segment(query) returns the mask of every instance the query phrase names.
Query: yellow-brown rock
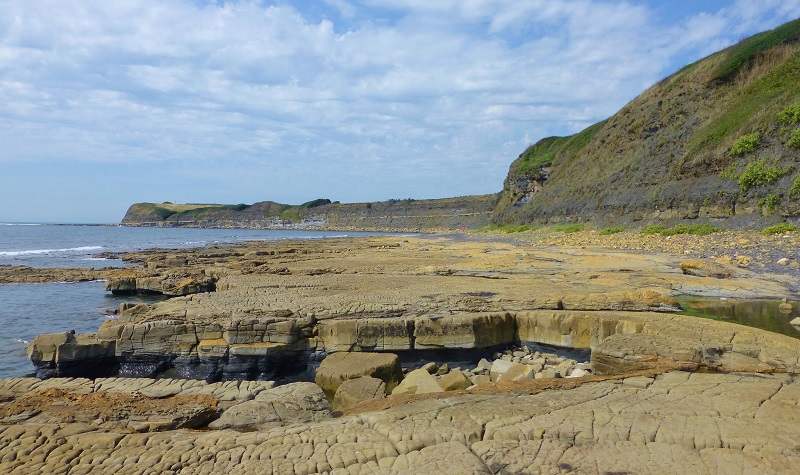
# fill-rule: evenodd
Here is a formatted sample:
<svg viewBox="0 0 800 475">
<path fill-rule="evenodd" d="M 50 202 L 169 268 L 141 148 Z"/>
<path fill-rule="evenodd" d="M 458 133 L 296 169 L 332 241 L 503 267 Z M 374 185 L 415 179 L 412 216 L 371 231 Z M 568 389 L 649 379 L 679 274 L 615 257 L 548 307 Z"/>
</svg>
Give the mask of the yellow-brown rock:
<svg viewBox="0 0 800 475">
<path fill-rule="evenodd" d="M 322 362 L 316 372 L 315 382 L 323 389 L 330 399 L 334 397 L 338 388 L 344 381 L 364 376 L 368 376 L 380 379 L 385 382 L 387 392 L 391 391 L 402 380 L 402 375 L 399 360 L 396 354 L 386 353 L 341 352 L 328 355 Z"/>
</svg>

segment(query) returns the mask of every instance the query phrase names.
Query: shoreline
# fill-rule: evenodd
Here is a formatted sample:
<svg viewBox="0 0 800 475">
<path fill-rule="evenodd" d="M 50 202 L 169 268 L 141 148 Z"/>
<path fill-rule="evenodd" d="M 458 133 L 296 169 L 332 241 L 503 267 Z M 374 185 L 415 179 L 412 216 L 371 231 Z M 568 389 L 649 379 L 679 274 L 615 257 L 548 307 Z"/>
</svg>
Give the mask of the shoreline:
<svg viewBox="0 0 800 475">
<path fill-rule="evenodd" d="M 741 466 L 743 456 L 751 467 L 789 470 L 798 464 L 792 427 L 799 413 L 793 397 L 800 389 L 800 340 L 750 327 L 674 314 L 676 291 L 712 295 L 790 295 L 798 279 L 705 260 L 707 266 L 689 267 L 690 254 L 592 247 L 595 235 L 530 235 L 511 236 L 459 235 L 390 236 L 249 242 L 190 249 L 150 250 L 124 254 L 137 274 L 109 278 L 105 289 L 122 293 L 166 291 L 176 297 L 150 304 L 121 304 L 115 320 L 104 323 L 95 334 L 58 333 L 36 337 L 28 353 L 46 379 L 27 378 L 0 380 L 0 470 L 53 472 L 66 465 L 87 472 L 138 466 L 125 460 L 149 460 L 141 469 L 193 473 L 333 472 L 337 469 L 400 473 L 438 473 L 430 461 L 444 461 L 452 473 L 494 473 L 546 466 L 545 458 L 592 470 L 581 460 L 601 460 L 607 471 L 643 472 L 653 466 L 678 468 L 680 460 L 713 456 L 710 466 Z M 377 371 L 359 366 L 426 351 L 481 353 L 511 341 L 591 351 L 587 376 L 558 379 L 565 358 L 511 349 L 472 370 L 456 368 Z M 316 369 L 315 382 L 297 382 L 276 386 L 277 370 L 293 364 Z M 346 383 L 379 385 L 361 402 L 340 406 Z M 472 386 L 445 390 L 445 377 Z M 343 356 L 366 363 L 329 364 Z M 633 247 L 640 238 L 613 237 Z M 678 238 L 657 245 L 687 245 Z M 107 370 L 108 374 L 86 374 L 87 369 Z M 341 377 L 338 388 L 328 384 Z"/>
</svg>

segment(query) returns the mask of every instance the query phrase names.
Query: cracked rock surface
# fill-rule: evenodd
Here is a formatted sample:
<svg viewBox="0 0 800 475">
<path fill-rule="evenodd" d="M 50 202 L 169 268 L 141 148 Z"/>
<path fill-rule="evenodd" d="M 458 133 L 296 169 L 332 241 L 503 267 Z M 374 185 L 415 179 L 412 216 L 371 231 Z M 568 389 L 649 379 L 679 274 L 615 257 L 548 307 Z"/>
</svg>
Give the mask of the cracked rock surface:
<svg viewBox="0 0 800 475">
<path fill-rule="evenodd" d="M 257 432 L 172 430 L 144 433 L 100 426 L 96 422 L 0 423 L 0 473 L 63 473 L 67 466 L 70 473 L 171 473 L 175 474 L 226 473 L 549 473 L 773 473 L 778 474 L 797 473 L 800 465 L 800 432 L 796 429 L 800 419 L 800 383 L 794 375 L 712 374 L 674 371 L 654 377 L 636 377 L 587 383 L 568 390 L 453 395 L 412 402 L 380 411 L 272 427 Z"/>
<path fill-rule="evenodd" d="M 179 369 L 178 373 L 265 375 L 272 368 L 297 360 L 285 355 L 321 356 L 333 352 L 485 349 L 524 341 L 592 350 L 592 375 L 572 379 L 506 379 L 446 392 L 427 371 L 437 393 L 417 391 L 365 402 L 353 402 L 334 414 L 322 389 L 308 383 L 275 387 L 268 381 L 229 381 L 209 384 L 201 380 L 98 378 L 0 379 L 0 473 L 165 473 L 165 474 L 330 473 L 800 473 L 800 340 L 738 325 L 674 314 L 674 294 L 694 293 L 708 296 L 796 298 L 797 278 L 759 273 L 713 261 L 732 272 L 714 271 L 694 275 L 681 269 L 687 255 L 496 241 L 378 237 L 320 242 L 248 243 L 200 250 L 148 251 L 129 256 L 153 282 L 172 282 L 179 278 L 214 282 L 216 291 L 182 296 L 152 305 L 122 305 L 116 321 L 105 324 L 95 335 L 75 335 L 67 332 L 39 337 L 29 346 L 29 355 L 40 367 L 59 375 L 110 362 Z M 193 292 L 192 282 L 179 280 L 170 289 Z"/>
<path fill-rule="evenodd" d="M 678 308 L 673 295 L 681 293 L 734 297 L 771 296 L 792 298 L 797 279 L 737 269 L 726 278 L 686 274 L 680 268 L 686 256 L 593 248 L 546 246 L 490 240 L 390 237 L 302 242 L 259 242 L 195 250 L 147 251 L 129 254 L 125 259 L 140 264 L 152 279 L 167 282 L 185 275 L 186 282 L 215 281 L 215 291 L 177 297 L 150 305 L 122 305 L 116 321 L 108 321 L 93 335 L 52 334 L 40 336 L 29 345 L 28 354 L 43 376 L 108 376 L 113 374 L 81 374 L 87 368 L 121 367 L 120 374 L 153 377 L 171 369 L 197 379 L 273 379 L 279 377 L 270 370 L 304 358 L 303 353 L 330 353 L 340 351 L 385 351 L 470 349 L 515 344 L 532 311 L 540 312 L 530 341 L 579 348 L 593 348 L 612 335 L 647 332 L 646 327 L 660 325 L 663 331 L 681 332 L 690 317 L 673 318 L 666 315 Z M 671 343 L 662 353 L 694 360 L 697 344 L 687 349 Z M 577 318 L 583 319 L 587 327 L 574 326 L 564 330 L 558 322 Z M 136 373 L 140 368 L 156 368 L 152 374 Z M 639 312 L 636 322 L 624 316 Z"/>
</svg>

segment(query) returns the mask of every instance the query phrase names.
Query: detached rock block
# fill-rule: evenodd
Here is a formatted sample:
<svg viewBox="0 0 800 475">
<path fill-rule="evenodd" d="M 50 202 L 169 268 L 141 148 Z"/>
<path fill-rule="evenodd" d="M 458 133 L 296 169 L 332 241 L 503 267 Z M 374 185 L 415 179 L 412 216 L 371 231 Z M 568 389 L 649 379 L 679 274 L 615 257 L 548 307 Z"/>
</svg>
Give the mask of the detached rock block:
<svg viewBox="0 0 800 475">
<path fill-rule="evenodd" d="M 445 392 L 433 376 L 425 368 L 421 368 L 416 370 L 409 372 L 403 380 L 392 392 L 392 396 L 405 395 L 410 395 Z"/>
<path fill-rule="evenodd" d="M 514 363 L 511 367 L 497 378 L 497 381 L 520 381 L 528 379 L 533 379 L 535 374 L 535 368 L 531 366 L 517 363 Z"/>
<path fill-rule="evenodd" d="M 396 387 L 402 379 L 402 372 L 397 354 L 384 353 L 342 352 L 328 355 L 321 363 L 316 373 L 315 381 L 331 399 L 335 396 L 337 390 L 342 383 L 347 380 L 359 378 L 363 376 L 369 376 L 380 379 L 385 382 L 388 392 Z"/>
<path fill-rule="evenodd" d="M 710 261 L 697 259 L 691 259 L 680 262 L 681 271 L 685 274 L 703 277 L 726 278 L 730 278 L 734 276 L 734 272 L 729 268 L 722 264 Z"/>
<path fill-rule="evenodd" d="M 28 345 L 27 352 L 28 357 L 37 368 L 41 376 L 57 376 L 70 375 L 74 369 L 83 366 L 95 367 L 96 371 L 88 373 L 99 374 L 104 372 L 104 366 L 115 358 L 115 340 L 100 340 L 93 335 L 77 334 L 70 332 L 60 332 L 62 333 L 39 335 Z M 83 372 L 87 372 L 84 367 Z"/>
<path fill-rule="evenodd" d="M 441 388 L 446 391 L 458 390 L 465 389 L 473 384 L 461 370 L 455 369 L 440 377 L 438 383 Z"/>
<path fill-rule="evenodd" d="M 386 397 L 386 386 L 385 382 L 377 378 L 366 376 L 358 378 L 347 380 L 342 383 L 337 390 L 332 403 L 332 410 L 342 410 L 367 400 L 378 399 Z"/>
</svg>

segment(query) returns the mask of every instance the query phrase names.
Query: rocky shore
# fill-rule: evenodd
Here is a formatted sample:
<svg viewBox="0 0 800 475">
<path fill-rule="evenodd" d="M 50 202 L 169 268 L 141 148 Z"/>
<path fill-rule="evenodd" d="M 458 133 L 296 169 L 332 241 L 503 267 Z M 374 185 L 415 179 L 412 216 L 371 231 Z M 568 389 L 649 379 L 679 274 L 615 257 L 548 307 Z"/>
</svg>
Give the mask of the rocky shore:
<svg viewBox="0 0 800 475">
<path fill-rule="evenodd" d="M 0 473 L 57 473 L 70 466 L 70 473 L 439 473 L 662 473 L 682 470 L 688 473 L 791 473 L 800 461 L 796 433 L 800 339 L 727 323 L 677 314 L 677 295 L 786 298 L 789 305 L 797 298 L 798 279 L 790 273 L 771 273 L 754 259 L 746 266 L 707 256 L 687 245 L 682 252 L 628 250 L 614 237 L 602 248 L 591 232 L 572 235 L 441 238 L 378 237 L 297 242 L 249 243 L 192 250 L 153 250 L 123 256 L 136 267 L 106 278 L 106 290 L 121 293 L 162 293 L 173 298 L 152 304 L 123 304 L 112 319 L 91 335 L 61 333 L 39 336 L 27 349 L 42 379 L 0 380 Z M 559 349 L 585 351 L 586 361 L 558 354 Z M 473 355 L 467 364 L 455 363 L 452 354 Z"/>
</svg>

